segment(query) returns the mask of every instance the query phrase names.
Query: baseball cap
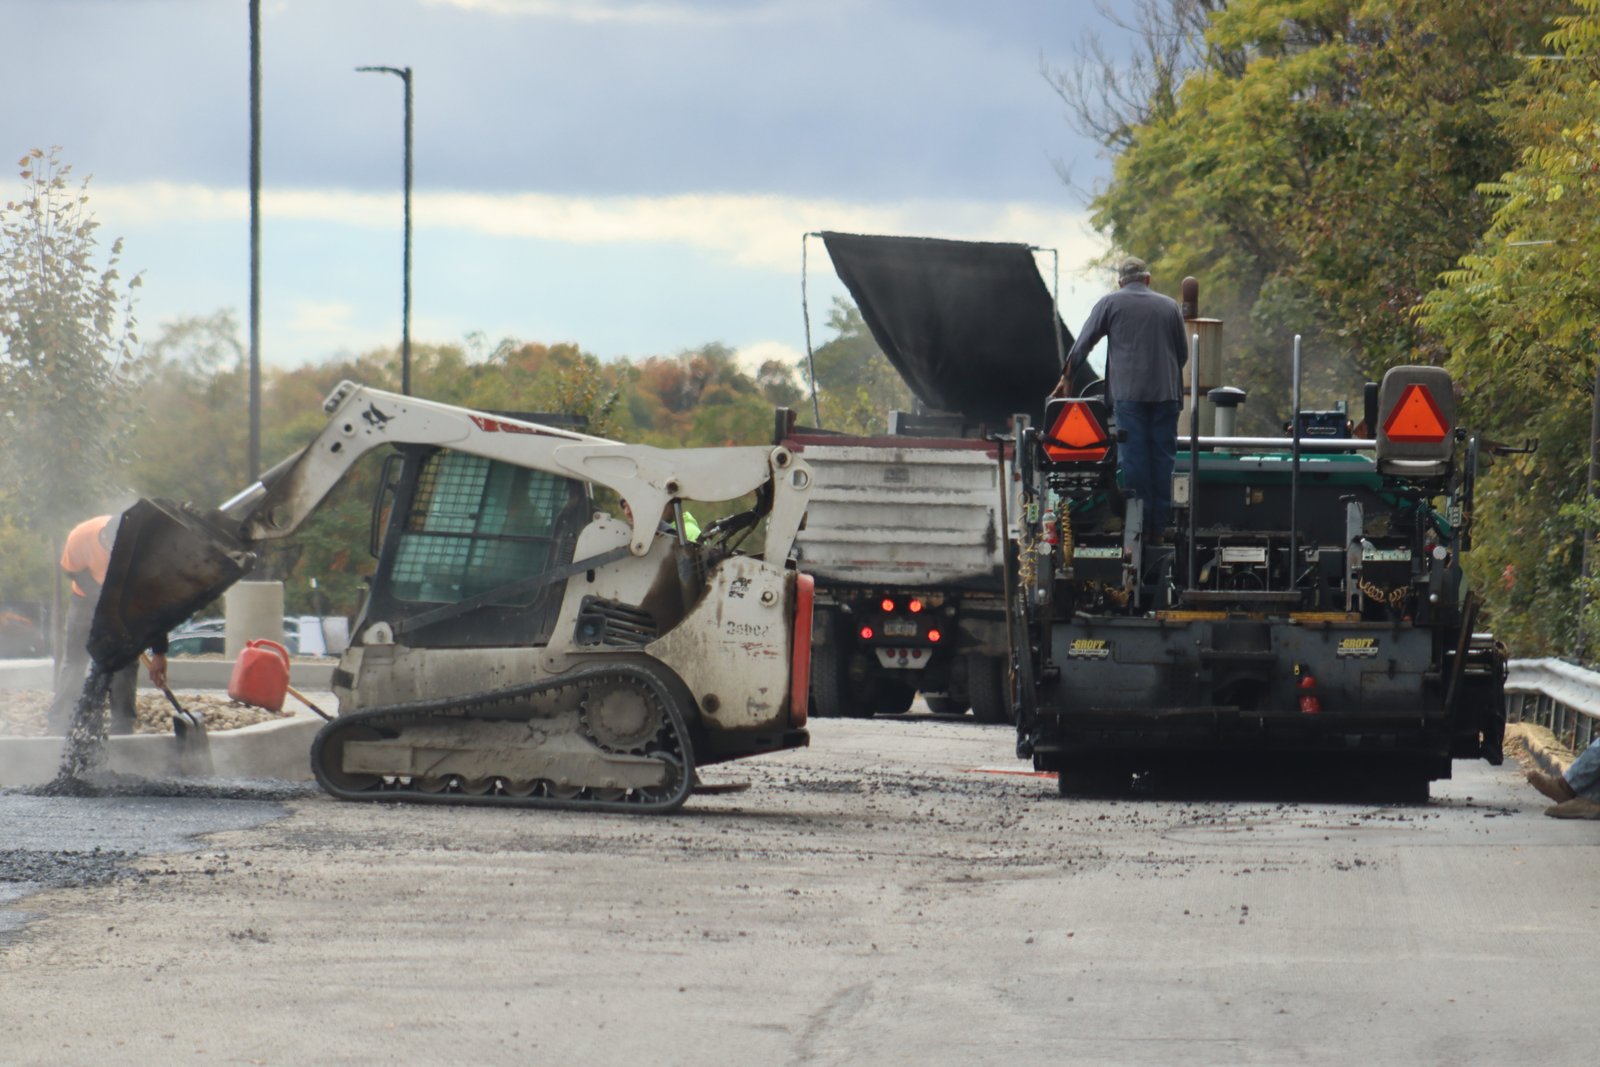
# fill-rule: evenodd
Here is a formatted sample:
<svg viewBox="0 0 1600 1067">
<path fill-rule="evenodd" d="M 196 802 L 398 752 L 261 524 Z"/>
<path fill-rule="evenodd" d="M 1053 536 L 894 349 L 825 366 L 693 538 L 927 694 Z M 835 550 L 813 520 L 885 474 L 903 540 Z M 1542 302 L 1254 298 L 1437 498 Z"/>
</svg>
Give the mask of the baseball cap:
<svg viewBox="0 0 1600 1067">
<path fill-rule="evenodd" d="M 1126 282 L 1138 279 L 1150 273 L 1148 266 L 1143 259 L 1135 257 L 1126 257 L 1118 263 L 1118 282 Z"/>
</svg>

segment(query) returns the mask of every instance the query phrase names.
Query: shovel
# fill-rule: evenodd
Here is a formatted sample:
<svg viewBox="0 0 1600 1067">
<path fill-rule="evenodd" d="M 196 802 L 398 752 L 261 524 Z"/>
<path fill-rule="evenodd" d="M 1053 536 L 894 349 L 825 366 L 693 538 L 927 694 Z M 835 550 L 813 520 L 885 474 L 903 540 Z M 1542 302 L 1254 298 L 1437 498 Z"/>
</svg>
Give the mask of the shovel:
<svg viewBox="0 0 1600 1067">
<path fill-rule="evenodd" d="M 172 721 L 174 733 L 178 747 L 178 760 L 180 771 L 187 775 L 209 775 L 214 770 L 204 721 L 203 713 L 189 710 L 184 708 L 167 685 L 163 684 L 158 687 L 174 709 Z M 140 658 L 148 672 L 150 667 L 149 658 L 141 652 Z"/>
</svg>

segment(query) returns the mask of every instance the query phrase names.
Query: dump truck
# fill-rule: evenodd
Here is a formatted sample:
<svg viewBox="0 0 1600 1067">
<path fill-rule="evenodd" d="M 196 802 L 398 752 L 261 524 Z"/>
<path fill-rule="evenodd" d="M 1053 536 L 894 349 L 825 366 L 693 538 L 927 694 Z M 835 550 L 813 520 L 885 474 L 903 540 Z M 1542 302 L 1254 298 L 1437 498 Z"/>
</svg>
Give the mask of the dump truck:
<svg viewBox="0 0 1600 1067">
<path fill-rule="evenodd" d="M 782 446 L 663 450 L 619 443 L 571 430 L 378 390 L 346 381 L 326 398 L 327 425 L 309 445 L 214 510 L 146 498 L 127 510 L 120 525 L 90 635 L 90 654 L 110 671 L 249 572 L 262 545 L 292 536 L 364 455 L 383 452 L 367 540 L 376 563 L 367 597 L 332 678 L 340 713 L 319 732 L 311 749 L 312 770 L 323 789 L 343 800 L 446 802 L 637 812 L 674 811 L 696 787 L 698 766 L 805 745 L 813 582 L 788 559 L 812 486 L 808 465 Z M 696 541 L 683 535 L 682 500 L 727 501 L 752 494 L 756 504 L 705 527 Z M 596 509 L 595 487 L 610 489 L 630 507 L 631 522 Z M 739 550 L 759 534 L 758 553 Z"/>
<path fill-rule="evenodd" d="M 916 398 L 914 411 L 888 411 L 884 434 L 850 435 L 800 425 L 793 414 L 780 418 L 774 442 L 805 458 L 816 479 L 807 519 L 796 546 L 801 565 L 818 583 L 813 635 L 812 713 L 820 717 L 906 712 L 919 689 L 934 713 L 965 713 L 987 722 L 1011 721 L 1004 576 L 1012 542 L 998 501 L 1011 447 L 1005 440 L 1014 412 L 1036 412 L 1058 380 L 1071 334 L 1061 321 L 1027 244 L 823 232 L 820 236 L 874 339 Z"/>
<path fill-rule="evenodd" d="M 1122 493 L 1117 475 L 1115 414 L 1100 395 L 1052 400 L 1042 425 L 1019 427 L 1019 473 L 1026 488 L 1012 607 L 1020 756 L 1057 775 L 1061 794 L 1126 789 L 1138 773 L 1173 769 L 1321 765 L 1341 780 L 1361 782 L 1414 799 L 1425 798 L 1431 781 L 1450 777 L 1453 759 L 1502 760 L 1506 648 L 1478 627 L 1480 602 L 1464 581 L 1461 564 L 1472 543 L 1473 491 L 1479 463 L 1490 453 L 1530 447 L 1493 444 L 1457 425 L 1452 377 L 1437 366 L 1398 366 L 1363 391 L 1361 433 L 1344 411 L 1300 411 L 1298 338 L 1293 360 L 1295 388 L 1284 438 L 1233 434 L 1228 409 L 1244 397 L 1239 390 L 1218 389 L 1217 433 L 1201 437 L 1196 421 L 1180 436 L 1174 481 L 1174 520 L 1168 530 L 1144 530 L 1142 501 Z"/>
</svg>

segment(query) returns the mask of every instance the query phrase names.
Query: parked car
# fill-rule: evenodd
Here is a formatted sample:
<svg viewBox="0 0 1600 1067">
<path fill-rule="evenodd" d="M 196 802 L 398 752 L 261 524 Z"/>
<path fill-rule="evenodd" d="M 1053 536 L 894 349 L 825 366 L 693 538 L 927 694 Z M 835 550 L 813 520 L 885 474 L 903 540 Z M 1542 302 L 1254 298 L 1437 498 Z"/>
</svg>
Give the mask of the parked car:
<svg viewBox="0 0 1600 1067">
<path fill-rule="evenodd" d="M 349 643 L 348 622 L 343 616 L 327 616 L 303 615 L 285 617 L 284 624 L 285 646 L 292 655 L 311 656 L 336 656 L 342 653 Z"/>
<path fill-rule="evenodd" d="M 341 616 L 321 617 L 312 615 L 284 616 L 282 644 L 291 656 L 336 656 L 348 645 L 348 622 Z M 212 618 L 190 621 L 174 629 L 169 636 L 169 655 L 196 655 L 225 652 L 225 620 Z"/>
<path fill-rule="evenodd" d="M 225 652 L 225 638 L 221 632 L 200 631 L 184 633 L 175 632 L 169 636 L 168 649 L 168 656 L 188 656 L 215 653 L 219 654 Z"/>
</svg>

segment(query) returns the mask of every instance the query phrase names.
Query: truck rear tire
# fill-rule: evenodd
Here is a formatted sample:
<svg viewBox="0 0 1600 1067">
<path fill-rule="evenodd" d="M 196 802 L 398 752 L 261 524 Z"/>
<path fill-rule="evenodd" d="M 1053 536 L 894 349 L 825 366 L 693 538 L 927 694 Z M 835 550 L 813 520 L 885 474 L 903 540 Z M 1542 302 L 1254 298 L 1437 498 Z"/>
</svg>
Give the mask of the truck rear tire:
<svg viewBox="0 0 1600 1067">
<path fill-rule="evenodd" d="M 829 633 L 825 643 L 814 646 L 812 655 L 810 689 L 811 693 L 810 715 L 817 718 L 842 717 L 849 714 L 845 701 L 849 692 L 835 634 Z"/>
<path fill-rule="evenodd" d="M 967 706 L 963 698 L 955 696 L 949 693 L 928 693 L 924 692 L 923 697 L 931 713 L 939 715 L 964 715 L 967 710 Z"/>
<path fill-rule="evenodd" d="M 914 701 L 916 693 L 914 686 L 902 682 L 881 678 L 876 680 L 873 692 L 875 697 L 874 710 L 880 714 L 903 714 L 909 711 Z"/>
<path fill-rule="evenodd" d="M 968 656 L 968 691 L 974 718 L 979 722 L 995 724 L 1011 723 L 1013 719 L 1008 680 L 1004 661 L 998 658 L 978 655 Z"/>
<path fill-rule="evenodd" d="M 837 619 L 830 619 L 826 642 L 813 647 L 811 670 L 811 714 L 817 717 L 871 717 L 878 708 L 878 689 L 876 679 L 868 678 L 859 683 L 852 679 L 852 665 L 858 657 L 853 650 L 842 647 Z"/>
</svg>

